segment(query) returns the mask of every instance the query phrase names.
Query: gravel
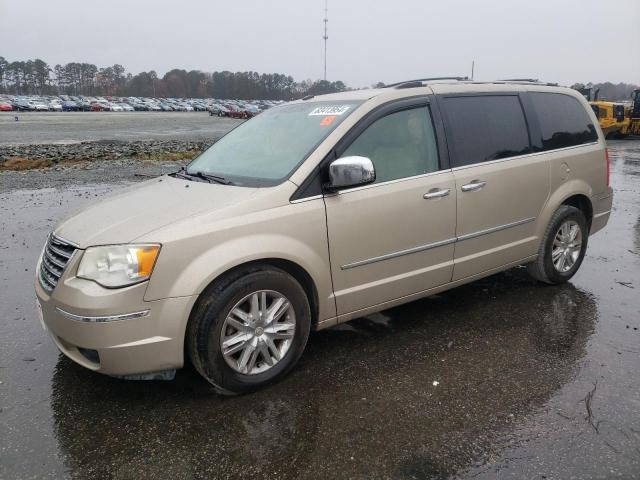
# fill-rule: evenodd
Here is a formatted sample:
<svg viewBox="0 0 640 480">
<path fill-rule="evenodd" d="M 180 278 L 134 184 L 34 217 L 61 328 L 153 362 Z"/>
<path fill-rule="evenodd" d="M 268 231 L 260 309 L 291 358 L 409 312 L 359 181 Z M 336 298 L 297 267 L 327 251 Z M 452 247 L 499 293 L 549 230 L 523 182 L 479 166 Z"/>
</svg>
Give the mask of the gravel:
<svg viewBox="0 0 640 480">
<path fill-rule="evenodd" d="M 0 145 L 0 165 L 12 157 L 21 157 L 31 159 L 39 159 L 50 160 L 55 163 L 66 160 L 108 160 L 151 156 L 166 153 L 177 153 L 191 151 L 201 151 L 214 141 L 194 140 L 157 140 L 137 141 L 101 140 L 99 141 L 85 142 L 69 144 L 44 144 L 22 145 Z"/>
</svg>

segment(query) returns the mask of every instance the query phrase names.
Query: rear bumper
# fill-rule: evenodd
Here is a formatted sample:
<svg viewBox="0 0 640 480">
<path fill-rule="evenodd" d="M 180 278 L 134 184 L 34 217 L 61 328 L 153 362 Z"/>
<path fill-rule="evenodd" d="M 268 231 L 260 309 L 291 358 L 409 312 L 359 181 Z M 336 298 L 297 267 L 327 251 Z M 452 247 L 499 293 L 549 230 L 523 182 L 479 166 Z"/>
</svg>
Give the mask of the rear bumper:
<svg viewBox="0 0 640 480">
<path fill-rule="evenodd" d="M 75 362 L 96 372 L 113 375 L 138 375 L 182 368 L 184 360 L 184 337 L 187 321 L 196 296 L 170 298 L 148 302 L 143 300 L 146 283 L 119 290 L 108 290 L 84 280 L 72 278 L 59 284 L 50 297 L 36 281 L 36 294 L 41 307 L 43 324 L 60 351 Z M 127 318 L 126 314 L 141 312 L 145 314 Z"/>
<path fill-rule="evenodd" d="M 608 222 L 612 209 L 613 195 L 613 191 L 611 187 L 608 187 L 607 191 L 601 194 L 592 196 L 593 217 L 590 234 L 594 234 L 603 228 Z"/>
</svg>

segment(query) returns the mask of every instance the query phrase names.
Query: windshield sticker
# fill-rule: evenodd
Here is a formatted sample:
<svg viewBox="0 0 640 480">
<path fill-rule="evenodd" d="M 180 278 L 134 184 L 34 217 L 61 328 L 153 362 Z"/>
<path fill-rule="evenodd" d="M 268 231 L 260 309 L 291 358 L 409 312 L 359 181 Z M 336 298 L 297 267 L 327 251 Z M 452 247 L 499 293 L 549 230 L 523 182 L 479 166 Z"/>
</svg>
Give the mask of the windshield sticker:
<svg viewBox="0 0 640 480">
<path fill-rule="evenodd" d="M 329 125 L 335 120 L 336 116 L 334 115 L 330 116 L 326 116 L 321 120 L 320 125 L 321 126 L 327 126 Z"/>
<path fill-rule="evenodd" d="M 332 105 L 330 106 L 324 106 L 316 108 L 307 115 L 311 116 L 331 116 L 342 115 L 351 107 L 348 105 Z"/>
</svg>

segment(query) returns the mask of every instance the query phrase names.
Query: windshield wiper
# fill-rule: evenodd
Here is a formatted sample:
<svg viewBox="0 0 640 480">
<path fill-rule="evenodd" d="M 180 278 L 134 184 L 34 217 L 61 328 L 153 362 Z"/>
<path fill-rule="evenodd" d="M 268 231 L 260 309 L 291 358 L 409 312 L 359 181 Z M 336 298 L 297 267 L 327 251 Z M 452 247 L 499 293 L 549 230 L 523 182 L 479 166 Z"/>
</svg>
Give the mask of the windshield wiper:
<svg viewBox="0 0 640 480">
<path fill-rule="evenodd" d="M 201 171 L 193 172 L 188 172 L 187 168 L 183 166 L 181 169 L 171 174 L 170 175 L 188 180 L 192 180 L 194 178 L 198 178 L 202 180 L 206 181 L 210 183 L 214 182 L 226 185 L 234 185 L 231 181 L 221 176 L 206 173 Z"/>
<path fill-rule="evenodd" d="M 231 185 L 232 182 L 221 176 L 210 174 L 200 171 L 190 173 L 185 171 L 189 175 L 200 178 L 204 180 L 209 181 L 209 183 L 214 182 L 226 185 Z"/>
<path fill-rule="evenodd" d="M 177 177 L 188 180 L 192 180 L 192 177 L 188 174 L 185 165 L 178 170 L 178 171 L 170 173 L 167 175 Z"/>
</svg>

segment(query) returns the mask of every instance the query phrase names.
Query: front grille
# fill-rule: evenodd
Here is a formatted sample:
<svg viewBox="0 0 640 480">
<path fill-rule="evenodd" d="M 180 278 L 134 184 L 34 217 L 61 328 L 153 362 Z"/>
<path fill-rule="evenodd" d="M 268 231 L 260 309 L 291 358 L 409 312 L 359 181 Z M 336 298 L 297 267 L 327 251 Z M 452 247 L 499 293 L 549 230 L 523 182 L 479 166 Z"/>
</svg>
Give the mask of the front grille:
<svg viewBox="0 0 640 480">
<path fill-rule="evenodd" d="M 69 261 L 75 252 L 76 248 L 67 242 L 51 233 L 45 247 L 41 260 L 38 276 L 40 284 L 44 290 L 50 293 L 53 292 Z"/>
</svg>

